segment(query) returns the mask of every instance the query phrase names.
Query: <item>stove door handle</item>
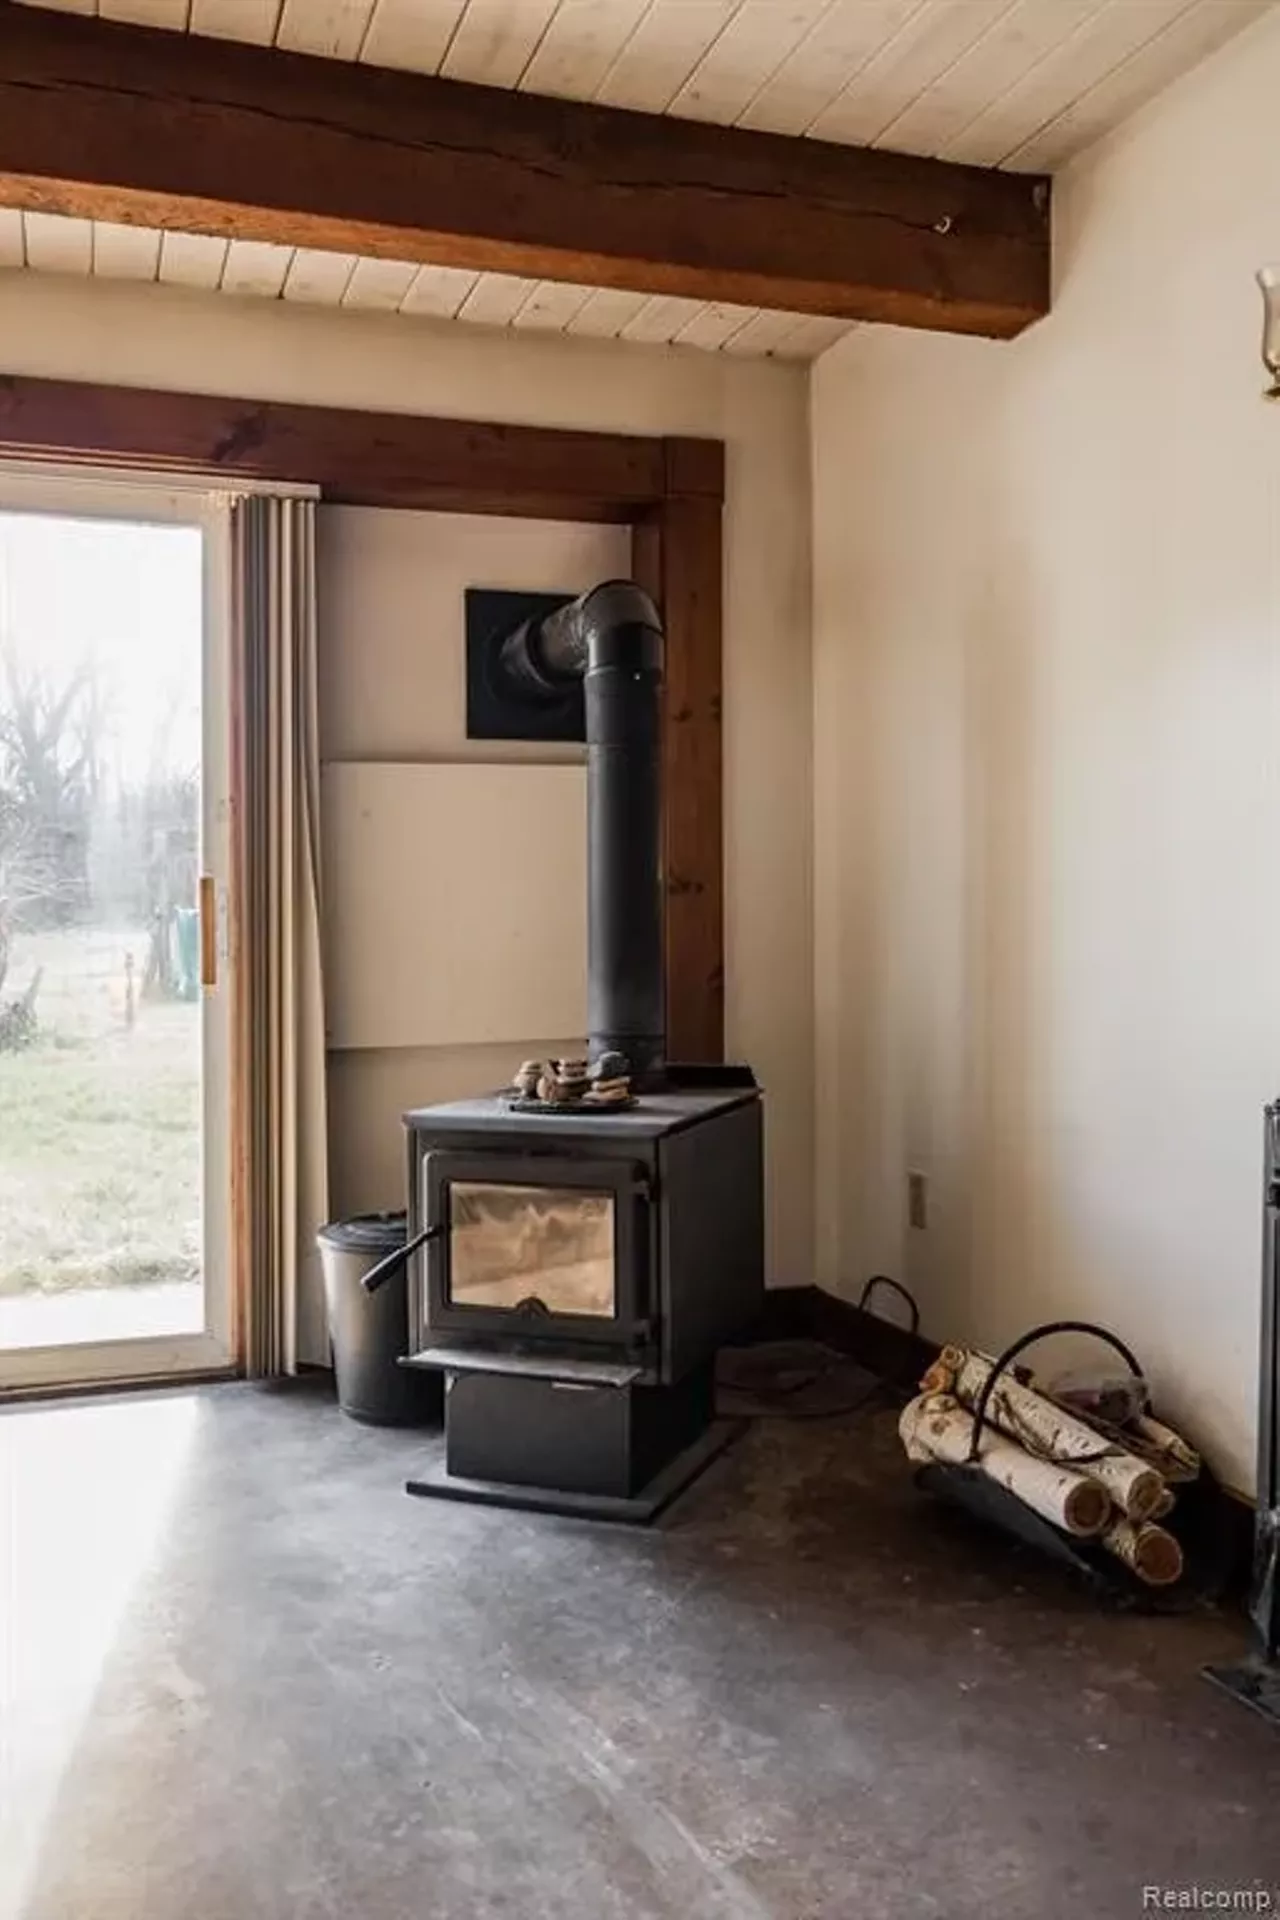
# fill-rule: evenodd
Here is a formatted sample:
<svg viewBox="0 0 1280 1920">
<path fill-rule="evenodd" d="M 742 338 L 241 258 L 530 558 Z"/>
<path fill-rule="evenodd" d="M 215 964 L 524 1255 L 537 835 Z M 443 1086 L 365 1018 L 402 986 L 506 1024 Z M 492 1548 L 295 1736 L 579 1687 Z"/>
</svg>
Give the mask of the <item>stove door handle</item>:
<svg viewBox="0 0 1280 1920">
<path fill-rule="evenodd" d="M 379 1290 L 424 1244 L 443 1235 L 444 1229 L 443 1224 L 433 1224 L 426 1227 L 400 1247 L 394 1249 L 380 1260 L 362 1276 L 361 1284 L 366 1293 L 372 1294 Z"/>
</svg>

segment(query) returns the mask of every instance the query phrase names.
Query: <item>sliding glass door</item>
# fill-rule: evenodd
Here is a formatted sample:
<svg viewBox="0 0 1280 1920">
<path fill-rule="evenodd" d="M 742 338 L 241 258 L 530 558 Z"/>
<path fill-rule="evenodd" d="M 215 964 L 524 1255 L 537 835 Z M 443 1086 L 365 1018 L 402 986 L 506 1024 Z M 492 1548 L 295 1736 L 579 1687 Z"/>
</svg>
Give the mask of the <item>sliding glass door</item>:
<svg viewBox="0 0 1280 1920">
<path fill-rule="evenodd" d="M 73 475 L 0 471 L 0 1390 L 217 1370 L 231 1360 L 229 1277 L 230 1221 L 230 737 L 227 674 L 227 507 L 204 494 Z"/>
</svg>

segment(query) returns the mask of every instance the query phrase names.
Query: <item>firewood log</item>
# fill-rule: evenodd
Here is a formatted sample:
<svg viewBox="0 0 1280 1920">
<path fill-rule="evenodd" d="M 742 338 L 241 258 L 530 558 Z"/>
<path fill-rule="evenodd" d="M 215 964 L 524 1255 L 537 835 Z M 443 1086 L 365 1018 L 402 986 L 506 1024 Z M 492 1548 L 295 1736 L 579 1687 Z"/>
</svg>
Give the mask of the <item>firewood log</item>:
<svg viewBox="0 0 1280 1920">
<path fill-rule="evenodd" d="M 1017 1496 L 1025 1505 L 1056 1526 L 1080 1538 L 1099 1535 L 1113 1513 L 1110 1499 L 1099 1483 L 1085 1473 L 1035 1457 L 995 1431 L 987 1428 L 981 1437 L 978 1458 L 972 1463 L 991 1479 Z M 916 1462 L 935 1461 L 953 1465 L 968 1464 L 974 1424 L 971 1414 L 951 1395 L 925 1393 L 913 1400 L 900 1416 L 899 1431 L 909 1458 Z"/>
<path fill-rule="evenodd" d="M 1200 1455 L 1175 1431 L 1149 1415 L 1141 1415 L 1125 1426 L 1115 1426 L 1093 1415 L 1086 1422 L 1120 1450 L 1144 1460 L 1174 1487 L 1196 1481 L 1201 1471 Z M 1162 1517 L 1161 1510 L 1155 1510 L 1148 1517 L 1155 1520 Z"/>
<path fill-rule="evenodd" d="M 1168 1479 L 1177 1482 L 1187 1482 L 1197 1479 L 1201 1471 L 1201 1460 L 1197 1451 L 1175 1430 L 1148 1414 L 1143 1414 L 1132 1423 L 1132 1446 Z"/>
<path fill-rule="evenodd" d="M 1182 1549 L 1176 1538 L 1163 1527 L 1149 1523 L 1135 1524 L 1127 1519 L 1119 1519 L 1100 1536 L 1100 1544 L 1122 1561 L 1145 1583 L 1152 1586 L 1172 1585 L 1181 1577 L 1183 1569 Z"/>
<path fill-rule="evenodd" d="M 1032 1452 L 1056 1462 L 1079 1465 L 1104 1488 L 1121 1512 L 1134 1521 L 1146 1520 L 1158 1504 L 1165 1489 L 1161 1474 L 1147 1461 L 1132 1454 L 1031 1387 L 1002 1374 L 988 1402 L 987 1417 L 1000 1430 Z M 994 1364 L 986 1355 L 966 1348 L 946 1346 L 921 1383 L 926 1390 L 950 1391 L 966 1408 L 974 1409 Z"/>
</svg>

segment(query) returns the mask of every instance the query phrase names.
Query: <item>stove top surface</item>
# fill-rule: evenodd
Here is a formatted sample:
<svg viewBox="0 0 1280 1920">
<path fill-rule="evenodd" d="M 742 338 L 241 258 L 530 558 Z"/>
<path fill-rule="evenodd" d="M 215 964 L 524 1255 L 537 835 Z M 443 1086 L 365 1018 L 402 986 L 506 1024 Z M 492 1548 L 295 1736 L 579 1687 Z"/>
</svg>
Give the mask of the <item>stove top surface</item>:
<svg viewBox="0 0 1280 1920">
<path fill-rule="evenodd" d="M 403 1117 L 408 1129 L 435 1134 L 501 1132 L 514 1140 L 547 1136 L 555 1138 L 615 1136 L 650 1139 L 695 1125 L 718 1114 L 760 1099 L 760 1090 L 741 1070 L 725 1069 L 726 1083 L 716 1086 L 670 1086 L 651 1094 L 643 1094 L 626 1109 L 574 1108 L 559 1112 L 512 1111 L 510 1087 L 480 1096 L 407 1111 Z M 739 1076 L 728 1083 L 729 1073 Z"/>
</svg>

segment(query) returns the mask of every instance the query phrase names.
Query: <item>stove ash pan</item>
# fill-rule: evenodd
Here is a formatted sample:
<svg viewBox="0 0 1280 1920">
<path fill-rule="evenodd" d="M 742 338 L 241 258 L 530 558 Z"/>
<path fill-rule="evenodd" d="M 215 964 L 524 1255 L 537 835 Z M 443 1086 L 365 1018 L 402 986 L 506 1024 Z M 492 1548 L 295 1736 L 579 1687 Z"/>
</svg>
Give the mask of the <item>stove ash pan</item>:
<svg viewBox="0 0 1280 1920">
<path fill-rule="evenodd" d="M 502 1095 L 420 1110 L 406 1116 L 410 1154 L 411 1234 L 432 1230 L 410 1273 L 410 1353 L 421 1364 L 601 1385 L 672 1385 L 711 1362 L 718 1347 L 746 1332 L 761 1311 L 763 1291 L 762 1099 L 750 1075 L 725 1069 L 721 1077 L 735 1084 L 654 1094 L 623 1113 L 546 1117 L 511 1114 Z"/>
</svg>

